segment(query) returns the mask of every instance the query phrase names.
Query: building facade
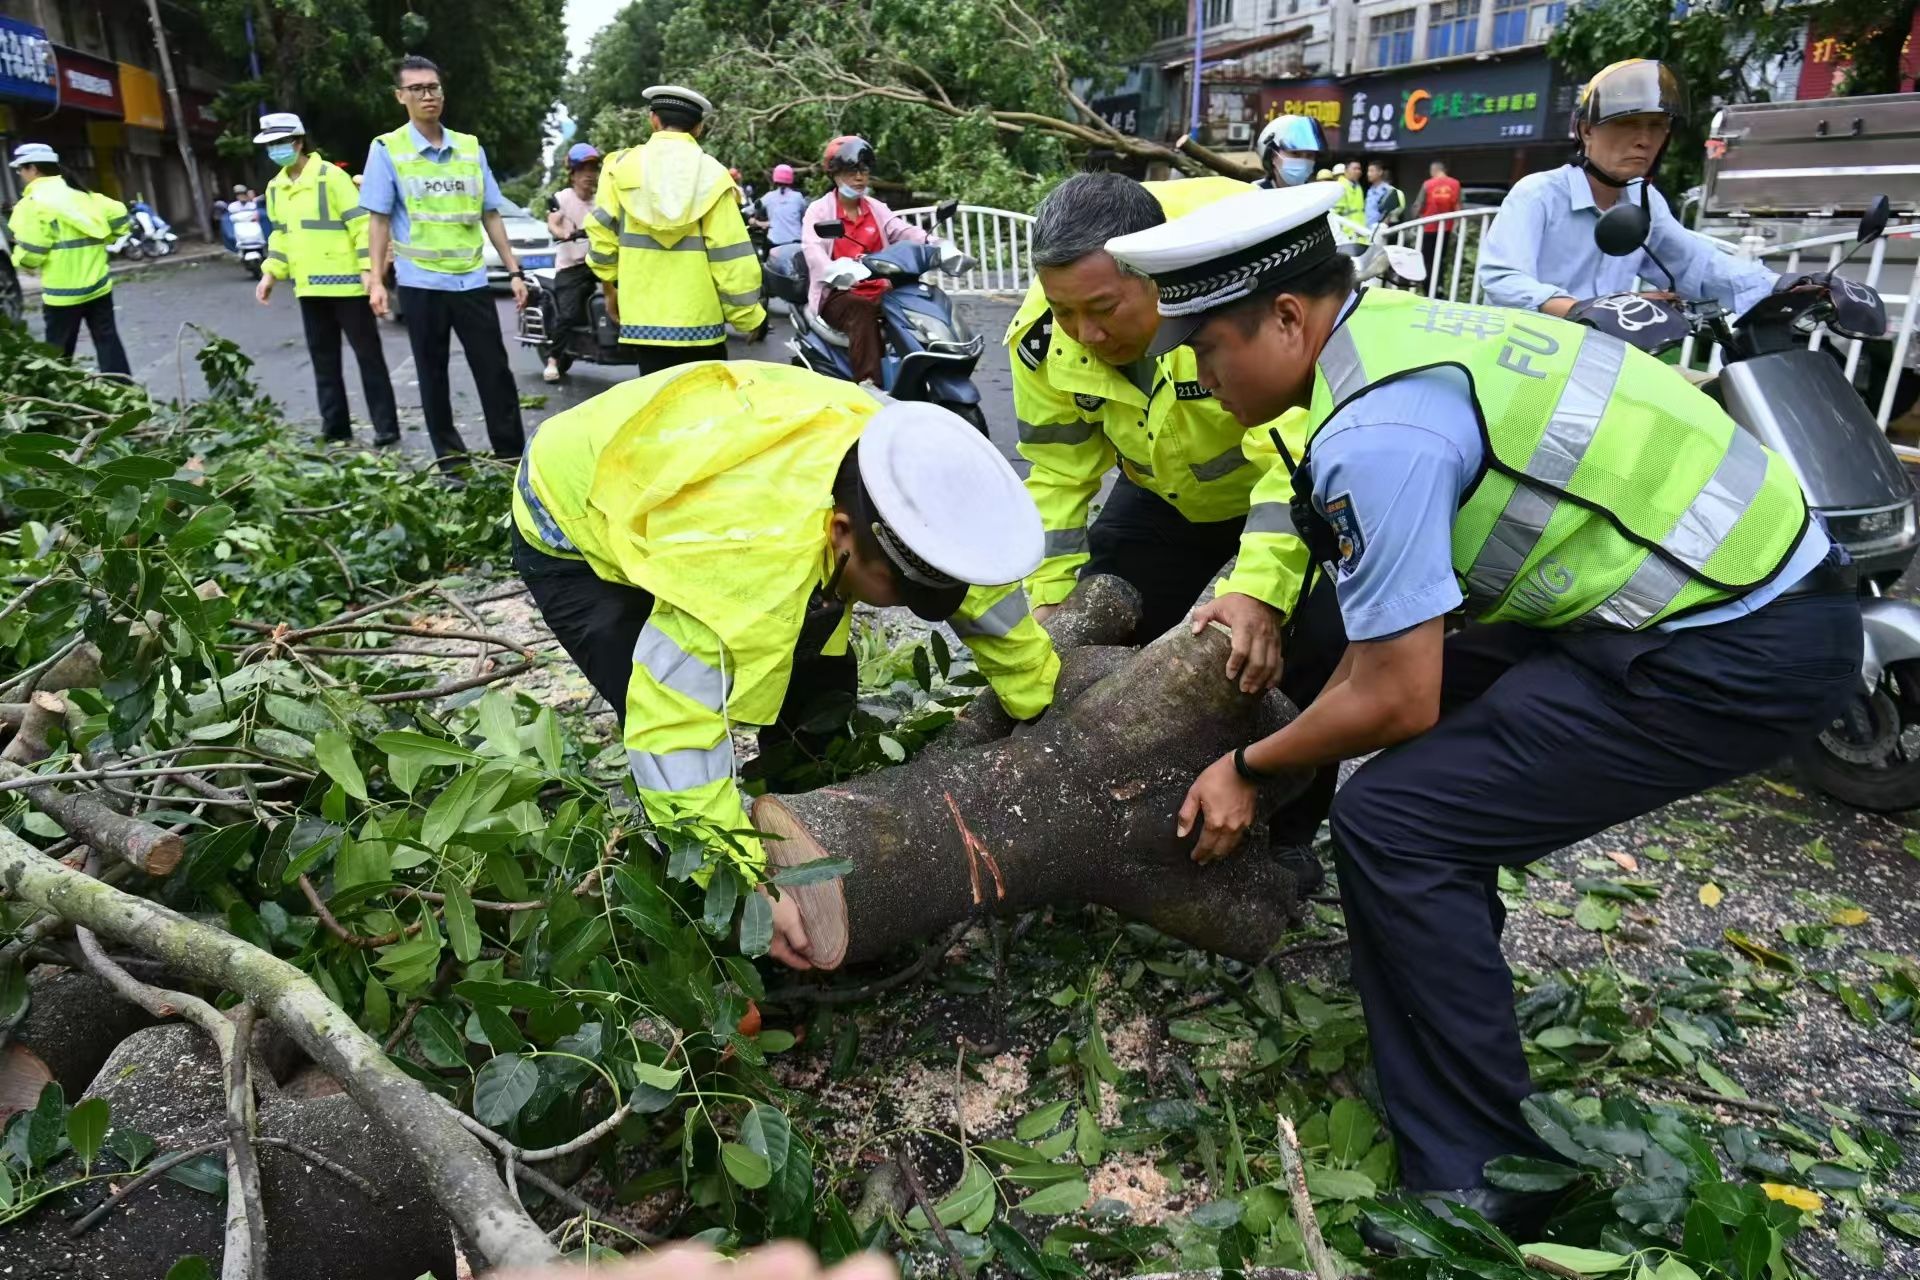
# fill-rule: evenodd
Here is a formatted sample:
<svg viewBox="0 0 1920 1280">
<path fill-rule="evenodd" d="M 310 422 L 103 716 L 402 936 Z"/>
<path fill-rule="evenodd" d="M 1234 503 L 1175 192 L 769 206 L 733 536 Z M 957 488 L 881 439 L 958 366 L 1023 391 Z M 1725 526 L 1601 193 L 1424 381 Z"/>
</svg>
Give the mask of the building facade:
<svg viewBox="0 0 1920 1280">
<path fill-rule="evenodd" d="M 159 56 L 145 0 L 0 0 L 0 144 L 8 151 L 26 140 L 49 143 L 60 153 L 64 167 L 83 184 L 123 200 L 146 199 L 184 236 L 206 236 L 209 211 L 193 209 L 190 185 L 175 138 L 175 123 L 162 86 Z M 205 192 L 222 190 L 214 142 L 222 127 L 210 111 L 221 82 L 195 59 L 195 47 L 203 43 L 170 29 L 170 52 L 186 115 L 188 137 Z M 0 197 L 10 204 L 19 195 L 12 170 L 0 168 Z"/>
</svg>

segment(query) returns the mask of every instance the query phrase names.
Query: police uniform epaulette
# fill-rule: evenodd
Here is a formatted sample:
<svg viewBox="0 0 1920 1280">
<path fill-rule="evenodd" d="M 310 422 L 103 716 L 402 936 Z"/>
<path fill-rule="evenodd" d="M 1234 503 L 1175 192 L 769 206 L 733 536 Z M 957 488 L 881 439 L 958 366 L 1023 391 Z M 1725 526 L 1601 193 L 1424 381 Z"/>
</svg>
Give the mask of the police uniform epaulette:
<svg viewBox="0 0 1920 1280">
<path fill-rule="evenodd" d="M 1037 372 L 1046 359 L 1051 342 L 1053 322 L 1050 308 L 1041 313 L 1016 342 L 1015 349 L 1019 359 L 1029 370 Z"/>
</svg>

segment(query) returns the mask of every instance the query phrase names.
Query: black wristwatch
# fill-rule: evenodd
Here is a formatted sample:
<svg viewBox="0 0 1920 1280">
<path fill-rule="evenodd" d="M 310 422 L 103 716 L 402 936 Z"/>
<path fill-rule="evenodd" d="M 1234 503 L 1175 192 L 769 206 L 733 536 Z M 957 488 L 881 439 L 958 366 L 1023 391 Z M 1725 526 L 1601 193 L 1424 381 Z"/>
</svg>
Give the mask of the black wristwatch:
<svg viewBox="0 0 1920 1280">
<path fill-rule="evenodd" d="M 1258 784 L 1268 780 L 1268 775 L 1261 773 L 1253 768 L 1246 760 L 1246 747 L 1236 747 L 1232 754 L 1232 761 L 1237 774 L 1243 779 L 1251 783 Z"/>
<path fill-rule="evenodd" d="M 525 279 L 525 270 L 517 269 L 508 273 L 508 279 Z"/>
</svg>

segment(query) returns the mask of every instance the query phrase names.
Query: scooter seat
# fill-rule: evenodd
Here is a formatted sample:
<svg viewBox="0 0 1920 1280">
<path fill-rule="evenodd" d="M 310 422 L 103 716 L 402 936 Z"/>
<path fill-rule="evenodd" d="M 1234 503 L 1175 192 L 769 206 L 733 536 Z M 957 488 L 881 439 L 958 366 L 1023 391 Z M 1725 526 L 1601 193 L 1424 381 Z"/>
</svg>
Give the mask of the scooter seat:
<svg viewBox="0 0 1920 1280">
<path fill-rule="evenodd" d="M 849 341 L 846 335 L 823 320 L 814 312 L 808 309 L 806 316 L 809 327 L 813 333 L 824 341 L 836 347 L 845 348 L 849 347 Z"/>
</svg>

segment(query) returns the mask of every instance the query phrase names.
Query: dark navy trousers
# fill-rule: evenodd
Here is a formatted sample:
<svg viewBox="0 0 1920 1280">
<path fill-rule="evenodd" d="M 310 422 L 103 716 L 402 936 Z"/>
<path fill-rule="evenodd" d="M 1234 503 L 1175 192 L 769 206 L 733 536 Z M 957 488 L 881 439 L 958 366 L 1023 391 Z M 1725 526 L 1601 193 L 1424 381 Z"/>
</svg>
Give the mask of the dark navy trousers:
<svg viewBox="0 0 1920 1280">
<path fill-rule="evenodd" d="M 1379 1084 L 1398 1147 L 1403 1185 L 1420 1191 L 1484 1186 L 1483 1164 L 1502 1154 L 1548 1154 L 1523 1121 L 1518 1106 L 1532 1091 L 1513 1010 L 1512 977 L 1499 949 L 1504 913 L 1496 889 L 1498 868 L 1523 865 L 1657 807 L 1773 763 L 1820 729 L 1845 704 L 1861 661 L 1859 604 L 1851 594 L 1789 595 L 1733 622 L 1673 632 L 1548 632 L 1506 623 L 1467 628 L 1446 643 L 1442 717 L 1430 732 L 1368 760 L 1337 794 L 1330 817 L 1357 989 L 1362 997 Z"/>
</svg>

